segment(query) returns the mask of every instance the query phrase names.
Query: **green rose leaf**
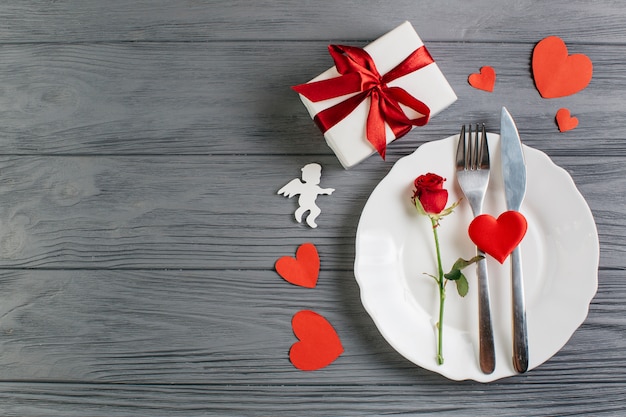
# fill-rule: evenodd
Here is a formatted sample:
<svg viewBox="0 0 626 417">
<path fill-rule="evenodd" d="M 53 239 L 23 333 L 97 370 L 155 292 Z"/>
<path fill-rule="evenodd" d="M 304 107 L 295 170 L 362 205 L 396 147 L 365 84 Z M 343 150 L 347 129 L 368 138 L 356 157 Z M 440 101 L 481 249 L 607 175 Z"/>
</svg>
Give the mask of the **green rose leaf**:
<svg viewBox="0 0 626 417">
<path fill-rule="evenodd" d="M 461 276 L 463 276 L 460 269 L 457 269 L 453 268 L 449 273 L 444 274 L 444 276 L 446 279 L 455 281 L 461 278 Z"/>
<path fill-rule="evenodd" d="M 453 270 L 456 269 L 460 270 L 484 258 L 484 256 L 482 255 L 478 255 L 468 260 L 466 260 L 462 258 L 457 259 L 452 268 Z"/>
<path fill-rule="evenodd" d="M 467 260 L 460 258 L 455 262 L 451 269 L 449 273 L 444 274 L 444 277 L 449 280 L 457 281 L 462 278 L 465 278 L 461 272 L 461 270 L 470 265 L 484 258 L 485 257 L 481 255 L 477 255 L 469 260 Z"/>
<path fill-rule="evenodd" d="M 467 295 L 469 288 L 468 282 L 465 276 L 461 273 L 460 272 L 460 277 L 456 280 L 455 281 L 457 289 L 458 294 L 462 297 L 464 297 Z"/>
</svg>

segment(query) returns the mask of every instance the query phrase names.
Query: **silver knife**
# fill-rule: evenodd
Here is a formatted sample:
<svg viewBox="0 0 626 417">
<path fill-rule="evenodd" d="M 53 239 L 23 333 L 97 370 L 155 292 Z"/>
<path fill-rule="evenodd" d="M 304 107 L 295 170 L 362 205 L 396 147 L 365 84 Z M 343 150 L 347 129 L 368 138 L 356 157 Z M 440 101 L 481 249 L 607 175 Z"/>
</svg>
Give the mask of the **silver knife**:
<svg viewBox="0 0 626 417">
<path fill-rule="evenodd" d="M 519 211 L 526 189 L 526 166 L 520 137 L 514 121 L 507 109 L 503 106 L 501 114 L 501 129 L 500 133 L 501 159 L 507 209 Z M 513 364 L 516 371 L 520 373 L 526 372 L 528 368 L 528 345 L 524 290 L 520 250 L 519 246 L 510 254 L 512 291 L 513 335 Z"/>
</svg>

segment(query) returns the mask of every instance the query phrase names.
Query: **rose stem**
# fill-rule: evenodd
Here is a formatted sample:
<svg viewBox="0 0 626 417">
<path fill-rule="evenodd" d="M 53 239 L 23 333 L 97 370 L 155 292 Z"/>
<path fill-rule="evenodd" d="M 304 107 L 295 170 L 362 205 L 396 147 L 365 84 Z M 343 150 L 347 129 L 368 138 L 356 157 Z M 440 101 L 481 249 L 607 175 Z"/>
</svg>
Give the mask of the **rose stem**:
<svg viewBox="0 0 626 417">
<path fill-rule="evenodd" d="M 438 235 L 437 229 L 438 225 L 438 220 L 431 217 L 431 222 L 432 224 L 436 250 L 438 269 L 439 300 L 439 309 L 438 334 L 437 361 L 440 366 L 444 363 L 444 359 L 442 351 L 443 337 L 443 325 L 444 307 L 445 297 L 444 274 L 442 265 Z"/>
</svg>

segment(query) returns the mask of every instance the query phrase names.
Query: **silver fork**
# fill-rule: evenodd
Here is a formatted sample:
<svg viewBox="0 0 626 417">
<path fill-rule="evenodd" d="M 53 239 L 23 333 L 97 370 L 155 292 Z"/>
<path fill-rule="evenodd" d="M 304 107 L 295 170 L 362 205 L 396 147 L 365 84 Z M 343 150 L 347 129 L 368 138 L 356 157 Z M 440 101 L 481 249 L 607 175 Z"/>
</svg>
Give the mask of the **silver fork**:
<svg viewBox="0 0 626 417">
<path fill-rule="evenodd" d="M 490 162 L 488 146 L 484 123 L 481 130 L 477 124 L 474 134 L 472 132 L 472 125 L 468 125 L 468 134 L 466 135 L 465 125 L 462 126 L 456 153 L 456 173 L 458 182 L 471 207 L 474 217 L 478 216 L 481 212 L 489 180 Z M 495 370 L 495 352 L 491 317 L 486 259 L 484 258 L 477 262 L 478 293 L 479 303 L 479 361 L 481 369 L 484 373 L 489 374 Z M 485 256 L 483 252 L 477 248 L 477 254 Z"/>
</svg>

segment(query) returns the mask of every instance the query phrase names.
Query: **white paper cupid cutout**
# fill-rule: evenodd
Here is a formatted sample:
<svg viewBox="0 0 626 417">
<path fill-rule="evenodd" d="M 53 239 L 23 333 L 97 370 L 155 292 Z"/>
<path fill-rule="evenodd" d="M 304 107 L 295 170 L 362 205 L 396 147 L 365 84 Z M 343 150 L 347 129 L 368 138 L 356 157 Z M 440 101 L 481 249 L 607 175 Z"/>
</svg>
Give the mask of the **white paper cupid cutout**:
<svg viewBox="0 0 626 417">
<path fill-rule="evenodd" d="M 296 178 L 292 180 L 279 190 L 277 194 L 286 196 L 290 198 L 298 194 L 300 195 L 298 202 L 300 207 L 295 211 L 295 219 L 301 224 L 303 215 L 308 211 L 310 211 L 306 218 L 306 223 L 313 228 L 317 227 L 315 220 L 322 211 L 315 203 L 317 196 L 323 194 L 329 195 L 336 190 L 332 188 L 322 188 L 318 186 L 321 178 L 321 165 L 315 163 L 311 163 L 306 165 L 301 169 L 303 182 Z"/>
</svg>

